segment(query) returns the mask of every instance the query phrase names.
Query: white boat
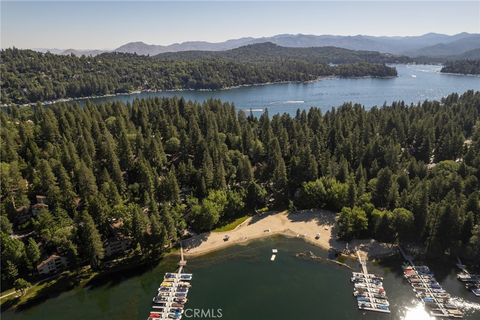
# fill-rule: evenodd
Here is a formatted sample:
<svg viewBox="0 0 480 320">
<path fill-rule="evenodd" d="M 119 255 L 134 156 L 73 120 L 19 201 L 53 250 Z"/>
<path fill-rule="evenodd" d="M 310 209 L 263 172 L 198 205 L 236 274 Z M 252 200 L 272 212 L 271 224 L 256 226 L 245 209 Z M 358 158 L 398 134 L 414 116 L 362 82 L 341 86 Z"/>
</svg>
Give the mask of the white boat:
<svg viewBox="0 0 480 320">
<path fill-rule="evenodd" d="M 165 297 L 177 297 L 176 294 L 178 293 L 174 292 L 159 292 L 158 296 Z"/>
<path fill-rule="evenodd" d="M 480 289 L 478 288 L 474 289 L 471 290 L 474 295 L 478 297 L 480 297 Z"/>
<path fill-rule="evenodd" d="M 383 282 L 381 280 L 374 278 L 360 278 L 352 277 L 351 280 L 352 283 L 367 283 L 375 285 L 382 285 Z"/>
<path fill-rule="evenodd" d="M 368 285 L 365 283 L 355 283 L 354 286 L 356 288 L 369 289 L 373 289 L 377 290 L 381 288 L 382 290 L 383 288 L 383 286 L 382 285 L 368 284 Z"/>
<path fill-rule="evenodd" d="M 386 313 L 390 313 L 389 306 L 378 304 L 374 304 L 366 302 L 359 302 L 358 304 L 358 308 L 364 310 L 374 311 Z"/>
<path fill-rule="evenodd" d="M 183 273 L 179 275 L 179 279 L 183 281 L 188 281 L 192 279 L 193 277 L 193 275 L 191 274 Z"/>
<path fill-rule="evenodd" d="M 179 280 L 191 279 L 193 275 L 190 273 L 166 273 L 164 277 L 164 279 L 181 279 Z"/>
<path fill-rule="evenodd" d="M 371 292 L 363 291 L 355 289 L 353 293 L 353 294 L 355 297 L 359 296 L 368 297 L 372 296 L 375 298 L 379 299 L 383 299 L 387 300 L 388 298 L 385 292 Z"/>
<path fill-rule="evenodd" d="M 379 277 L 374 274 L 365 274 L 361 272 L 352 272 L 352 276 L 355 277 L 360 277 L 375 278 L 379 278 L 384 279 L 380 277 Z"/>
<path fill-rule="evenodd" d="M 174 300 L 170 297 L 166 296 L 156 296 L 151 300 L 155 303 L 165 303 L 173 301 Z"/>
<path fill-rule="evenodd" d="M 357 296 L 357 301 L 360 302 L 364 302 L 378 304 L 385 305 L 389 306 L 389 302 L 385 299 L 370 298 L 370 297 L 359 296 L 358 298 Z"/>
<path fill-rule="evenodd" d="M 184 287 L 190 288 L 191 286 L 191 284 L 187 282 L 178 282 L 177 285 L 177 287 L 181 288 Z"/>
</svg>

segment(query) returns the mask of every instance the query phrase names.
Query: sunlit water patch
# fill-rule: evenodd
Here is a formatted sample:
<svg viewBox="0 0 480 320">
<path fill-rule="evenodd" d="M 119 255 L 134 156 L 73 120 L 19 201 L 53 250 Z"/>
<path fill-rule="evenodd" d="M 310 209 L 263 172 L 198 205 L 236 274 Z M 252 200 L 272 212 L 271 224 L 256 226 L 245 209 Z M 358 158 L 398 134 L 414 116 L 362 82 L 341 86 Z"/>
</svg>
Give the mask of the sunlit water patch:
<svg viewBox="0 0 480 320">
<path fill-rule="evenodd" d="M 417 302 L 415 306 L 411 307 L 407 307 L 404 315 L 401 320 L 430 320 L 435 319 L 434 317 L 430 316 L 426 310 L 425 310 L 424 306 L 421 302 Z"/>
<path fill-rule="evenodd" d="M 459 297 L 452 297 L 450 301 L 450 302 L 456 306 L 464 312 L 468 314 L 477 313 L 475 312 L 480 312 L 480 303 L 473 302 Z"/>
</svg>

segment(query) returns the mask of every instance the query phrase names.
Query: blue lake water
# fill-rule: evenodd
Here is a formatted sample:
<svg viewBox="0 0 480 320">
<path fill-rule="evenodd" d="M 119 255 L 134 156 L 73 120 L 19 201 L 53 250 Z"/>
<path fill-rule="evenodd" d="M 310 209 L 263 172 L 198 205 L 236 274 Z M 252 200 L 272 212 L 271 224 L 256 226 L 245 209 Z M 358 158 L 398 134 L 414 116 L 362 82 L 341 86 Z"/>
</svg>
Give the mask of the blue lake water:
<svg viewBox="0 0 480 320">
<path fill-rule="evenodd" d="M 462 93 L 471 89 L 480 91 L 480 77 L 440 73 L 441 66 L 429 65 L 396 65 L 398 77 L 385 79 L 375 78 L 359 78 L 355 79 L 339 78 L 329 78 L 306 83 L 283 83 L 251 86 L 212 91 L 194 91 L 146 92 L 119 96 L 89 99 L 96 102 L 118 100 L 126 102 L 137 98 L 182 96 L 189 100 L 203 101 L 210 98 L 214 98 L 235 103 L 237 108 L 261 112 L 267 107 L 270 114 L 279 113 L 294 113 L 298 108 L 305 109 L 314 106 L 326 110 L 350 101 L 361 103 L 367 107 L 378 106 L 395 101 L 403 100 L 408 103 L 415 103 L 419 101 L 439 99 L 453 92 Z"/>
</svg>

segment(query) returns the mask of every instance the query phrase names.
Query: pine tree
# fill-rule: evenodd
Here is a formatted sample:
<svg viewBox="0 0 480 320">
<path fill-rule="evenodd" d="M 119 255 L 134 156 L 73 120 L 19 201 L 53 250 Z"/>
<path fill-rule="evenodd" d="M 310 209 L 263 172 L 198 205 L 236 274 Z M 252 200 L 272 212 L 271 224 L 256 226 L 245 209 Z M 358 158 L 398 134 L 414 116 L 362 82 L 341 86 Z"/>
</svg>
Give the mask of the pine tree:
<svg viewBox="0 0 480 320">
<path fill-rule="evenodd" d="M 88 259 L 91 266 L 95 268 L 98 268 L 102 259 L 104 258 L 104 250 L 103 245 L 100 234 L 97 229 L 95 225 L 94 221 L 90 215 L 87 211 L 83 211 L 79 217 L 79 240 L 78 245 L 79 247 Z"/>
<path fill-rule="evenodd" d="M 381 208 L 387 208 L 389 204 L 389 199 L 392 187 L 392 172 L 387 168 L 381 169 L 378 173 L 374 192 L 372 197 L 375 205 Z"/>
<path fill-rule="evenodd" d="M 171 201 L 172 203 L 176 203 L 180 202 L 180 189 L 177 180 L 176 175 L 175 168 L 172 166 L 167 175 L 165 179 L 164 186 L 164 200 L 167 201 Z"/>
<path fill-rule="evenodd" d="M 132 217 L 132 235 L 134 242 L 135 246 L 140 246 L 140 251 L 144 251 L 143 250 L 146 246 L 146 237 L 147 223 L 144 214 L 142 213 L 140 208 L 136 207 L 133 212 Z"/>
<path fill-rule="evenodd" d="M 253 179 L 253 170 L 251 166 L 250 162 L 247 156 L 242 156 L 239 161 L 238 170 L 238 179 L 240 182 L 244 182 L 248 183 L 252 181 Z"/>
<path fill-rule="evenodd" d="M 216 169 L 214 172 L 214 176 L 213 187 L 216 189 L 225 189 L 227 184 L 226 185 L 225 175 L 225 171 L 223 163 L 223 161 L 221 161 L 217 164 Z"/>
<path fill-rule="evenodd" d="M 87 199 L 96 195 L 98 191 L 96 183 L 96 179 L 92 171 L 85 162 L 81 161 L 76 170 L 77 170 L 76 174 L 77 178 L 77 189 L 78 187 L 80 197 L 85 201 Z"/>
<path fill-rule="evenodd" d="M 39 185 L 36 186 L 38 193 L 46 196 L 49 203 L 58 206 L 61 202 L 61 191 L 58 185 L 57 179 L 53 173 L 49 163 L 46 159 L 39 162 L 38 173 L 38 180 L 35 182 Z"/>
<path fill-rule="evenodd" d="M 33 238 L 29 238 L 28 241 L 27 245 L 25 248 L 25 253 L 27 262 L 29 269 L 33 270 L 36 266 L 36 263 L 39 261 L 41 254 L 39 246 Z"/>
<path fill-rule="evenodd" d="M 205 184 L 206 188 L 210 188 L 212 186 L 214 175 L 214 169 L 212 159 L 208 151 L 209 150 L 205 150 L 203 155 L 203 159 L 202 174 Z"/>
<path fill-rule="evenodd" d="M 353 176 L 349 176 L 351 177 L 348 180 L 348 203 L 350 207 L 351 207 L 355 206 L 357 199 L 357 188 Z"/>
<path fill-rule="evenodd" d="M 288 198 L 288 190 L 287 188 L 288 184 L 288 180 L 287 176 L 285 162 L 279 155 L 275 160 L 275 167 L 273 171 L 272 184 L 273 191 L 275 202 L 278 206 L 285 205 Z"/>
<path fill-rule="evenodd" d="M 168 238 L 167 231 L 164 225 L 160 223 L 159 219 L 155 213 L 150 216 L 150 230 L 149 243 L 153 254 L 156 255 L 160 254 L 164 250 L 164 246 L 168 244 Z"/>
</svg>

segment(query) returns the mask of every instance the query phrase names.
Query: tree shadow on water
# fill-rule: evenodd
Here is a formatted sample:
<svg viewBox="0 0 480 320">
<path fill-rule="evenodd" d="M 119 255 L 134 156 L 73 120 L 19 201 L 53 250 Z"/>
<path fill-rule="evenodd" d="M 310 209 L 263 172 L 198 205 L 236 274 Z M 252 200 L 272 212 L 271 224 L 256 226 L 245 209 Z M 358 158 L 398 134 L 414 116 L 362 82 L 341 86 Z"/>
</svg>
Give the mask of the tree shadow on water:
<svg viewBox="0 0 480 320">
<path fill-rule="evenodd" d="M 41 288 L 37 292 L 35 296 L 30 298 L 16 306 L 16 311 L 23 311 L 38 305 L 44 302 L 49 299 L 57 297 L 63 293 L 67 291 L 71 290 L 78 286 L 88 275 L 80 273 L 74 274 L 68 274 L 62 275 L 58 278 L 51 284 Z"/>
</svg>

